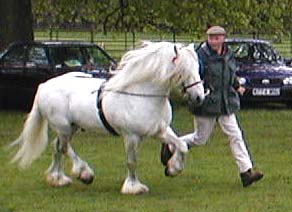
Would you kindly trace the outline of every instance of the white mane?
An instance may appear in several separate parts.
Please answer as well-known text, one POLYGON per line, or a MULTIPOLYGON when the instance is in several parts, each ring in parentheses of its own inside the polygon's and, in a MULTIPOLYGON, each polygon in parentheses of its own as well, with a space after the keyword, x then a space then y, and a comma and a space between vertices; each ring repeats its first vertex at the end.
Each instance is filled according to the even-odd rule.
POLYGON ((182 77, 186 77, 191 75, 193 76, 197 76, 194 78, 198 79, 195 81, 199 81, 200 80, 199 69, 199 65, 197 53, 195 51, 195 46, 193 43, 181 48, 179 54, 179 60, 177 63, 177 69, 179 69, 180 74, 182 78, 179 80, 183 81, 186 80, 182 77))
POLYGON ((174 45, 176 45, 178 50, 182 45, 180 44, 175 44, 167 42, 163 42, 155 43, 148 42, 143 44, 143 47, 139 49, 129 51, 123 56, 119 64, 117 74, 106 83, 106 89, 115 90, 119 90, 125 88, 129 85, 132 85, 136 83, 148 81, 154 81, 157 83, 163 83, 167 81, 171 78, 176 74, 178 74, 176 68, 176 64, 174 64, 173 60, 176 56, 174 45))

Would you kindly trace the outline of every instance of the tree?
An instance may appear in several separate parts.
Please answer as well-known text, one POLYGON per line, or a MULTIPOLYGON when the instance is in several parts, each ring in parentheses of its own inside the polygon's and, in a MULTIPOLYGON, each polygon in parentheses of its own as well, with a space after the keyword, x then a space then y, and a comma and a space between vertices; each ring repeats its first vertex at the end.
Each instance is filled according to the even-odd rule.
POLYGON ((0 12, 1 16, 0 21, 0 51, 13 41, 30 41, 34 40, 32 23, 33 19, 32 17, 31 2, 30 0, 0 0, 0 12))
MULTIPOLYGON (((254 33, 255 36, 261 33, 270 33, 280 37, 286 30, 291 28, 291 13, 292 9, 290 0, 244 0, 240 1, 224 0, 210 0, 206 1, 190 0, 169 0, 165 1, 149 0, 48 0, 32 0, 34 16, 37 24, 39 22, 52 29, 67 26, 73 26, 77 23, 81 26, 91 27, 92 35, 95 30, 103 31, 106 35, 106 31, 118 31, 135 33, 150 30, 160 33, 166 32, 179 33, 187 33, 196 35, 198 38, 204 34, 209 25, 221 25, 225 27, 229 33, 254 33)), ((0 0, 1 1, 9 2, 9 0, 0 0)))

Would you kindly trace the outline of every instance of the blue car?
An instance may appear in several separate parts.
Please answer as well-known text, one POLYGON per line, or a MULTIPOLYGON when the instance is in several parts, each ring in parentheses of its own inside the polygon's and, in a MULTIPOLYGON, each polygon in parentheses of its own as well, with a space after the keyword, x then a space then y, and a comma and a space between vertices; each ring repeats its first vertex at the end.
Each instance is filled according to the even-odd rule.
POLYGON ((287 104, 287 106, 292 107, 292 68, 287 65, 291 63, 291 60, 283 59, 276 51, 268 41, 252 39, 227 39, 226 43, 234 52, 237 65, 237 69, 236 73, 239 79, 240 84, 246 88, 246 92, 241 97, 241 102, 281 102, 287 104))

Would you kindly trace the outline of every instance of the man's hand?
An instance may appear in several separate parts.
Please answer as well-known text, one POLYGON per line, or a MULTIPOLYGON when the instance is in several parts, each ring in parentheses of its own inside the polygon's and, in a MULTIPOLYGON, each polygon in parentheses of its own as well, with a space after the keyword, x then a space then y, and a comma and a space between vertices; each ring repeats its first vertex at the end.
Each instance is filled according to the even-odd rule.
POLYGON ((243 95, 246 90, 245 87, 241 86, 239 86, 237 90, 237 92, 241 95, 243 95))

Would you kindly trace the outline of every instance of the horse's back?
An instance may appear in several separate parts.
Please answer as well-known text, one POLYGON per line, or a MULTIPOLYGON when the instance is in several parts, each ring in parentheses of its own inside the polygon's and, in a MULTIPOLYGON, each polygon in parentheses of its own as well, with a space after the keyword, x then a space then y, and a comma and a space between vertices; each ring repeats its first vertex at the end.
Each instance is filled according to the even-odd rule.
POLYGON ((90 90, 98 89, 100 86, 104 81, 104 79, 91 77, 93 76, 92 75, 80 72, 72 72, 65 74, 51 79, 42 84, 43 87, 48 87, 53 90, 57 90, 63 92, 71 92, 69 93, 76 92, 87 92, 90 90))
POLYGON ((39 86, 37 103, 38 103, 40 112, 47 118, 52 125, 68 127, 72 124, 76 124, 83 128, 94 128, 99 127, 100 123, 99 118, 97 115, 96 101, 97 99, 97 91, 101 85, 104 81, 104 79, 94 78, 87 74, 83 73, 73 72, 51 79, 44 83, 39 86))

